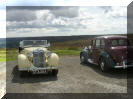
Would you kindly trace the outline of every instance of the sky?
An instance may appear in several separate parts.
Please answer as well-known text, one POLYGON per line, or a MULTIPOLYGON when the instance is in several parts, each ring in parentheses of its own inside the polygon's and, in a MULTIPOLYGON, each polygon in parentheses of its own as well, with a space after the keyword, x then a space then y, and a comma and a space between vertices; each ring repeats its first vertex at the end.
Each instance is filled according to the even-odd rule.
POLYGON ((4 0, 1 0, 0 7, 0 38, 11 37, 26 37, 47 36, 62 36, 79 35, 110 34, 119 34, 126 33, 127 31, 127 5, 132 1, 130 0, 125 2, 125 0, 116 0, 116 2, 111 3, 110 4, 111 0, 98 0, 102 2, 95 2, 95 3, 91 0, 45 0, 45 4, 43 0, 38 0, 38 2, 35 0, 26 0, 28 1, 20 0, 8 0, 5 4, 4 0), (22 7, 25 6, 27 7, 22 7))

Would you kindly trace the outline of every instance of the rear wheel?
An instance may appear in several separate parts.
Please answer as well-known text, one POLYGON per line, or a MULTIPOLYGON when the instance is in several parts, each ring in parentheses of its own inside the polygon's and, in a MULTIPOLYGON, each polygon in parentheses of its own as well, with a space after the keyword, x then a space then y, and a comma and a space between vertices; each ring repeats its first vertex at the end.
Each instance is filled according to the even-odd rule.
POLYGON ((105 60, 104 59, 100 59, 100 63, 99 61, 100 68, 102 72, 106 72, 110 69, 107 67, 107 64, 105 60))

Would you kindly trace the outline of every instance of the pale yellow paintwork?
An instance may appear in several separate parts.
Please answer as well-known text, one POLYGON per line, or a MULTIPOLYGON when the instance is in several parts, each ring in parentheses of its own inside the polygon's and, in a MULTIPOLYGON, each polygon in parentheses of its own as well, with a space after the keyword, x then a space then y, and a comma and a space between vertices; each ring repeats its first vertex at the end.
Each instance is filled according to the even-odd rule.
POLYGON ((48 59, 48 64, 52 66, 58 66, 59 62, 59 58, 57 54, 53 53, 52 53, 50 57, 48 59))
MULTIPOLYGON (((32 67, 33 65, 32 61, 31 61, 33 57, 33 53, 32 55, 33 51, 33 50, 38 49, 44 50, 47 54, 48 51, 47 48, 39 47, 30 47, 26 48, 23 48, 25 49, 21 52, 22 53, 18 55, 18 67, 21 71, 22 70, 32 67), (30 53, 30 57, 27 57, 27 53, 30 53)), ((46 58, 45 62, 46 61, 49 66, 58 66, 59 64, 59 58, 57 54, 56 53, 52 53, 49 57, 45 55, 46 58)))

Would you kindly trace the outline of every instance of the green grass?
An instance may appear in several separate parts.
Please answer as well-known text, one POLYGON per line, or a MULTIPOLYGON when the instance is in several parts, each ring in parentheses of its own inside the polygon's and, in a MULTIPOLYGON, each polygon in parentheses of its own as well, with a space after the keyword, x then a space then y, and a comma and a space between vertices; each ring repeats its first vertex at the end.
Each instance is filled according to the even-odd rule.
POLYGON ((62 56, 63 55, 79 55, 80 54, 80 50, 60 50, 56 49, 58 50, 53 50, 51 51, 57 54, 62 56))
MULTIPOLYGON (((17 49, 8 49, 7 52, 5 52, 2 50, 0 50, 0 62, 1 62, 4 61, 2 62, 9 61, 17 60, 17 58, 18 53, 17 49)), ((62 56, 67 55, 65 56, 70 55, 79 55, 81 50, 78 50, 74 49, 76 50, 72 49, 54 49, 56 50, 52 49, 51 50, 51 51, 59 55, 60 56, 62 56)))
MULTIPOLYGON (((60 42, 52 43, 49 49, 51 51, 59 55, 60 56, 74 55, 78 56, 79 55, 82 48, 86 46, 90 43, 90 40, 74 40, 76 41, 72 41, 60 42)), ((17 60, 18 51, 19 50, 15 48, 12 48, 8 49, 0 49, 0 61, 8 61, 17 60)))
POLYGON ((0 49, 0 61, 6 61, 6 50, 4 49, 0 49))
POLYGON ((17 53, 18 55, 17 50, 18 49, 7 49, 9 50, 4 49, 0 49, 0 62, 10 61, 18 59, 17 58, 17 53))
POLYGON ((5 62, 6 60, 6 58, 0 58, 0 62, 5 62))

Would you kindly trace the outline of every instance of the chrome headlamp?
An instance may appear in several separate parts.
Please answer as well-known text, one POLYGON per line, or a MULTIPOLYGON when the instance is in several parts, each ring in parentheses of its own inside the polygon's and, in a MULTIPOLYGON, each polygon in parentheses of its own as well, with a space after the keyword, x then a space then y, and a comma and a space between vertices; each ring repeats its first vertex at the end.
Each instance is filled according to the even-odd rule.
POLYGON ((27 53, 26 56, 29 57, 31 56, 31 53, 27 53))
POLYGON ((47 58, 48 57, 53 53, 49 51, 48 51, 46 54, 47 58))

